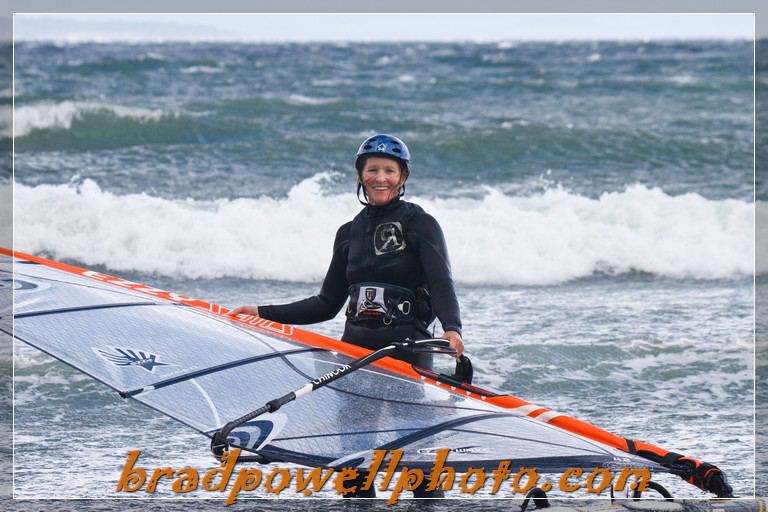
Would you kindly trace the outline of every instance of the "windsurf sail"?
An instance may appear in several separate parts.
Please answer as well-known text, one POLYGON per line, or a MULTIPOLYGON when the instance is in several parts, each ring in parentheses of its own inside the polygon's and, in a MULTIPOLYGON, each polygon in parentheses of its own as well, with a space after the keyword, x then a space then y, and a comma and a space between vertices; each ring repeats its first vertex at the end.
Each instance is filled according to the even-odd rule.
MULTIPOLYGON (((368 350, 294 327, 247 315, 229 318, 225 307, 70 265, 0 248, 0 278, 14 281, 14 300, 0 305, 0 330, 78 369, 130 399, 136 400, 212 438, 227 423, 320 376, 334 371, 367 354, 368 350)), ((535 467, 542 472, 564 471, 570 467, 648 468, 653 472, 671 472, 702 489, 724 497, 732 493, 722 472, 716 466, 639 441, 623 438, 582 421, 512 396, 454 382, 446 382, 439 376, 386 356, 315 391, 300 402, 238 425, 229 434, 226 442, 268 460, 327 467, 369 467, 374 450, 403 450, 400 467, 430 469, 437 449, 450 449, 447 463, 460 472, 470 467, 495 469, 501 461, 512 460, 512 468, 535 467)))

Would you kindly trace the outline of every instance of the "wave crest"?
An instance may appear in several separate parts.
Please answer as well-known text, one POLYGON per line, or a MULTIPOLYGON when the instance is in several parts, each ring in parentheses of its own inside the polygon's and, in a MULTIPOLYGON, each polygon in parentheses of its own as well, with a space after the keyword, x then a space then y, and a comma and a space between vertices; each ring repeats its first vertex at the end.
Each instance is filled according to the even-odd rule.
MULTIPOLYGON (((509 196, 489 186, 482 198, 439 199, 416 197, 411 198, 439 220, 445 232, 456 280, 468 284, 551 284, 604 272, 616 274, 638 271, 677 278, 719 279, 752 274, 754 267, 754 204, 737 200, 710 200, 693 193, 673 197, 656 188, 633 184, 621 192, 606 193, 594 200, 557 187, 526 197, 509 196)), ((353 194, 333 195, 322 187, 333 176, 323 172, 299 183, 283 198, 262 197, 204 201, 168 199, 143 194, 117 195, 102 189, 91 179, 77 185, 15 186, 15 245, 19 250, 81 261, 88 265, 104 265, 117 271, 137 271, 192 278, 218 278, 226 276, 305 282, 321 281, 328 266, 335 230, 360 210, 353 194)))
POLYGON ((63 129, 70 129, 73 122, 88 113, 108 113, 120 118, 126 118, 141 121, 157 121, 165 116, 173 116, 178 115, 166 113, 160 110, 87 102, 66 101, 58 103, 43 103, 19 106, 15 110, 15 137, 24 137, 36 130, 63 129))

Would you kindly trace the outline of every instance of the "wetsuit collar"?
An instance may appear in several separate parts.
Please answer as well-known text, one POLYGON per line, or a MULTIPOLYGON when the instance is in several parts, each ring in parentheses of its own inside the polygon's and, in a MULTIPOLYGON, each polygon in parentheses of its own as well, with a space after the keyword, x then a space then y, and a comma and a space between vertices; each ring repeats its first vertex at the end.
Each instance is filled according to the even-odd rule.
POLYGON ((367 215, 372 217, 382 215, 395 210, 401 203, 400 196, 396 197, 390 202, 385 205, 378 205, 366 204, 365 211, 367 215))

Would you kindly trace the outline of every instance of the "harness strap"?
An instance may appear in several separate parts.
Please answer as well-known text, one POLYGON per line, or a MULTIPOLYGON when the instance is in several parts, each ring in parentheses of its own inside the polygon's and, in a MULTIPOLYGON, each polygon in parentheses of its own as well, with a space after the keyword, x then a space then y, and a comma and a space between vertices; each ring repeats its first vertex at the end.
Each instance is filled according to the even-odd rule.
POLYGON ((407 288, 383 283, 365 282, 352 285, 349 289, 350 297, 346 313, 349 321, 355 323, 375 324, 379 320, 384 326, 397 325, 405 323, 412 323, 416 318, 417 304, 416 293, 407 288))

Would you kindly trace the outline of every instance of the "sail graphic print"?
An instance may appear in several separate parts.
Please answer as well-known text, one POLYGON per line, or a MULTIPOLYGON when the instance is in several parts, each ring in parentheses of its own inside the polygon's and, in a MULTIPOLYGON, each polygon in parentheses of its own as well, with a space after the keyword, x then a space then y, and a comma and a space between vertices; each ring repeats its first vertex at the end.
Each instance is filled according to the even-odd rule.
POLYGON ((170 364, 157 361, 157 355, 140 350, 128 348, 113 347, 114 353, 98 349, 94 349, 100 356, 117 366, 138 366, 143 368, 153 373, 155 366, 167 366, 170 364))

